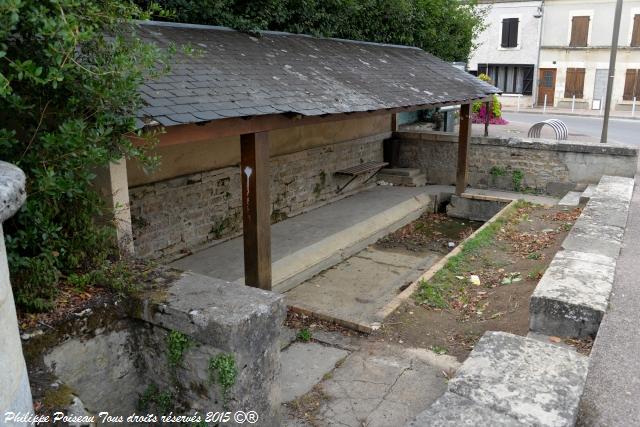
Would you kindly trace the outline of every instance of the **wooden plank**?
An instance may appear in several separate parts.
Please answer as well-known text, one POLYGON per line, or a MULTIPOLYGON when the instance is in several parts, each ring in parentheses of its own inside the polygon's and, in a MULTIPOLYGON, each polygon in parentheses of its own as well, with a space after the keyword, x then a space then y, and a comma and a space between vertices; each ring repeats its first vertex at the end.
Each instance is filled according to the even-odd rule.
POLYGON ((456 177, 456 194, 461 195, 465 190, 467 186, 467 176, 468 156, 471 132, 471 123, 470 116, 471 104, 462 104, 460 110, 460 120, 458 140, 457 172, 456 177))
MULTIPOLYGON (((239 135, 309 125, 326 123, 385 115, 406 111, 414 111, 431 107, 454 105, 459 105, 459 102, 440 103, 366 112, 336 114, 319 116, 303 116, 278 114, 221 119, 203 123, 178 125, 166 127, 165 132, 158 135, 159 146, 165 146, 190 143, 196 141, 204 141, 239 135)), ((143 145, 148 141, 130 134, 129 137, 135 145, 143 145)), ((484 101, 491 99, 491 95, 477 100, 484 101)))
POLYGON ((270 194, 269 158, 270 154, 268 134, 264 132, 241 135, 241 168, 244 248, 245 280, 245 285, 270 290, 272 285, 271 265, 270 194))

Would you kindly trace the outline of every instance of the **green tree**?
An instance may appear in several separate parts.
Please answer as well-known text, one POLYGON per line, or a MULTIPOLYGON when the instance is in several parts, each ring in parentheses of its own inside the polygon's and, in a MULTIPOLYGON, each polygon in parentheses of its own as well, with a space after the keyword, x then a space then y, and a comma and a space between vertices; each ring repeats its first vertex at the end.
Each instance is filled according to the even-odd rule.
MULTIPOLYGON (((157 0, 163 7, 174 10, 176 21, 226 26, 245 31, 274 30, 333 37, 417 46, 447 61, 466 61, 473 47, 473 39, 484 27, 484 11, 478 7, 475 0, 464 1, 446 0, 157 0)), ((139 4, 148 5, 151 0, 138 0, 139 4)))
POLYGON ((102 214, 100 199, 92 186, 96 169, 119 157, 136 158, 149 162, 153 160, 145 156, 146 137, 135 130, 135 113, 142 103, 136 89, 147 74, 162 72, 164 55, 157 48, 137 40, 132 18, 146 18, 139 7, 126 0, 1 0, 0 5, 0 158, 20 166, 27 175, 27 201, 20 211, 4 225, 12 280, 17 303, 28 310, 48 309, 60 278, 78 272, 91 271, 112 255, 113 241, 108 224, 100 224, 95 220, 102 214), (142 144, 133 144, 137 138, 142 144))

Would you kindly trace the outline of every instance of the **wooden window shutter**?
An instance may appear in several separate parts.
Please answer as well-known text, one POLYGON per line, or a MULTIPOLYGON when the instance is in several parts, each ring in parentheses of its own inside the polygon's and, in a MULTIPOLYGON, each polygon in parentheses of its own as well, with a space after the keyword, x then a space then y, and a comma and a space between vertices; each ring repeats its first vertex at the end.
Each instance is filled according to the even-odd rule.
POLYGON ((507 18, 502 20, 502 32, 501 47, 506 48, 517 47, 518 41, 518 34, 519 18, 507 18))
POLYGON ((640 46, 640 15, 634 15, 632 37, 630 45, 636 47, 640 46))
POLYGON ((588 34, 590 18, 589 16, 574 16, 572 19, 572 25, 570 45, 572 47, 586 47, 588 40, 588 34))
POLYGON ((623 93, 623 100, 632 100, 635 94, 636 90, 637 71, 639 71, 635 69, 626 69, 625 83, 623 93))
POLYGON ((502 32, 501 47, 508 47, 509 35, 509 20, 507 19, 503 19, 502 24, 502 32))
POLYGON ((565 88, 564 98, 571 98, 575 95, 576 98, 583 98, 584 79, 585 73, 585 69, 569 68, 568 67, 566 75, 565 88))

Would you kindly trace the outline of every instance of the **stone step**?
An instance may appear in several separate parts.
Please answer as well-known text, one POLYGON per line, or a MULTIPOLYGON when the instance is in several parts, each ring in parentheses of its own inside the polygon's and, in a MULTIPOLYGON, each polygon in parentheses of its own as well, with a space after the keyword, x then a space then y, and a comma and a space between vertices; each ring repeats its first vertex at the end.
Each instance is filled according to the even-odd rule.
POLYGON ((448 385, 448 391, 428 409, 417 416, 408 426, 414 427, 471 425, 476 426, 517 426, 522 425, 551 426, 574 426, 577 417, 579 401, 582 393, 587 372, 588 358, 573 351, 527 338, 502 332, 486 332, 448 385))
POLYGON ((582 337, 595 336, 606 311, 615 273, 615 259, 602 255, 566 250, 557 253, 530 298, 530 320, 529 329, 536 333, 562 337, 582 337))
POLYGON ((577 206, 580 204, 581 198, 582 193, 577 191, 569 191, 558 203, 558 205, 563 206, 577 206))
POLYGON ((579 200, 580 204, 582 204, 586 203, 593 197, 595 193, 597 188, 597 184, 591 184, 587 186, 587 187, 582 193, 579 200))
POLYGON ((382 181, 393 184, 395 186, 402 186, 415 187, 424 186, 426 183, 426 174, 406 175, 397 175, 381 173, 376 177, 378 181, 382 181))
POLYGON ((422 172, 417 168, 383 168, 380 172, 380 174, 391 175, 404 176, 408 176, 410 177, 418 175, 422 172))

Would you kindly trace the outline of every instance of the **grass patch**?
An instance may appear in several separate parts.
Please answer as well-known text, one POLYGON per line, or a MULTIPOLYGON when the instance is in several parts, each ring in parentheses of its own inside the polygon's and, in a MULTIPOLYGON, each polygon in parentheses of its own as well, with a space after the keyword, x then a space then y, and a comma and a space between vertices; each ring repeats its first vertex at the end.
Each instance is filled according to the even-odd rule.
POLYGON ((311 331, 307 328, 303 328, 298 331, 298 332, 296 336, 297 340, 304 342, 308 342, 312 340, 312 335, 311 331))
MULTIPOLYGON (((480 230, 471 238, 464 242, 460 252, 449 259, 446 264, 429 279, 420 281, 418 289, 413 297, 419 303, 434 308, 447 308, 449 295, 461 285, 460 277, 467 273, 470 267, 469 261, 470 257, 477 257, 480 250, 495 243, 495 238, 498 232, 510 223, 519 222, 526 213, 521 210, 531 207, 532 203, 520 200, 504 211, 500 217, 480 230)), ((467 284, 465 280, 463 287, 467 284)))

